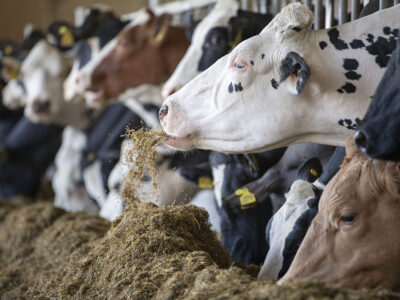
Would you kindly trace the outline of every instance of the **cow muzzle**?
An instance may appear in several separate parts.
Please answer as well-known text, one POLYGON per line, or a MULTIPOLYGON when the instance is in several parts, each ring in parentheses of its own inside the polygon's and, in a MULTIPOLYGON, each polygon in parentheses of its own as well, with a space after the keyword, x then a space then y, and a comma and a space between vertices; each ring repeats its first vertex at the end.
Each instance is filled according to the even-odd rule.
POLYGON ((32 110, 36 113, 45 113, 49 112, 50 108, 50 100, 46 99, 47 100, 35 99, 33 102, 32 106, 32 110))

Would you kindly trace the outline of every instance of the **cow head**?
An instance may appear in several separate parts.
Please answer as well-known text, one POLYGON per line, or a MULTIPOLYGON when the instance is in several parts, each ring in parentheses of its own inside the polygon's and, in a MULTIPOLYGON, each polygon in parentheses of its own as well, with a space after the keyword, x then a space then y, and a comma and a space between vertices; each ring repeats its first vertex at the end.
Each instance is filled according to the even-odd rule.
POLYGON ((218 60, 215 64, 199 75, 177 92, 166 99, 160 111, 160 120, 165 132, 171 137, 166 143, 178 149, 185 150, 195 148, 206 149, 230 153, 258 152, 297 143, 310 142, 332 145, 343 145, 353 129, 351 118, 356 119, 364 114, 369 103, 369 98, 375 87, 376 80, 383 73, 386 59, 391 53, 390 47, 386 48, 384 57, 374 57, 373 48, 379 47, 376 43, 374 35, 366 33, 382 34, 377 40, 384 40, 391 45, 392 37, 383 37, 387 32, 385 24, 392 26, 397 22, 395 16, 399 11, 399 6, 333 29, 314 31, 310 29, 313 19, 311 11, 297 2, 285 7, 260 34, 241 43, 229 54, 218 60), (362 35, 363 40, 351 41, 362 35), (372 26, 371 20, 380 24, 372 26), (349 42, 341 40, 344 35, 349 42), (352 57, 360 57, 359 61, 352 57))
POLYGON ((361 123, 362 125, 357 132, 355 136, 355 141, 362 151, 371 157, 377 159, 393 160, 400 161, 400 120, 399 116, 400 112, 400 38, 397 43, 397 47, 396 51, 392 56, 385 73, 378 86, 372 101, 364 118, 361 123))
POLYGON ((398 288, 400 283, 399 269, 400 265, 400 240, 396 238, 400 227, 400 220, 398 216, 400 212, 400 164, 393 162, 376 162, 365 157, 357 148, 352 139, 349 139, 347 146, 347 155, 341 169, 329 183, 321 196, 318 213, 311 224, 288 272, 278 283, 284 284, 297 280, 319 280, 342 287, 353 288, 398 288))
POLYGON ((196 26, 191 39, 191 44, 175 71, 165 84, 162 93, 164 98, 178 90, 202 71, 211 65, 218 59, 228 53, 230 48, 228 37, 227 25, 230 18, 236 14, 239 7, 238 1, 231 0, 219 1, 211 12, 196 26))
POLYGON ((5 106, 10 109, 16 109, 24 107, 25 103, 25 88, 22 82, 22 81, 15 79, 11 79, 4 88, 3 87, 2 94, 3 98, 2 99, 5 106))
POLYGON ((117 40, 112 49, 94 69, 90 74, 86 74, 87 89, 96 92, 98 96, 98 101, 106 100, 115 98, 130 88, 135 88, 144 83, 153 84, 159 84, 165 81, 172 72, 188 47, 188 42, 183 28, 171 26, 171 17, 165 14, 160 16, 153 16, 144 24, 137 26, 133 26, 125 29, 117 36, 117 40))
MULTIPOLYGON (((230 152, 239 152, 261 150, 266 141, 254 140, 254 127, 261 128, 267 128, 271 136, 282 136, 285 140, 285 132, 294 132, 299 126, 298 120, 291 120, 285 111, 295 100, 298 104, 297 108, 300 113, 304 113, 303 97, 298 97, 302 92, 310 75, 310 71, 306 59, 302 57, 304 42, 313 20, 312 12, 297 3, 286 7, 260 34, 241 43, 228 55, 222 58, 175 94, 170 96, 165 102, 160 115, 161 122, 166 133, 179 139, 171 138, 167 143, 172 146, 182 149, 199 148, 212 148, 217 151, 230 152), (268 111, 282 111, 283 117, 282 122, 277 122, 276 116, 267 116, 261 119, 260 114, 268 111), (254 87, 270 85, 270 90, 259 91, 254 87), (257 124, 253 123, 257 118, 257 124)), ((274 141, 267 141, 277 147, 282 146, 274 141)), ((304 96, 309 96, 307 90, 304 96)))
POLYGON ((44 41, 40 41, 31 51, 24 61, 21 68, 21 78, 26 90, 26 101, 25 114, 35 121, 44 120, 51 115, 55 115, 59 113, 61 103, 64 101, 63 96, 62 84, 69 71, 71 63, 71 59, 65 56, 55 47, 44 41))

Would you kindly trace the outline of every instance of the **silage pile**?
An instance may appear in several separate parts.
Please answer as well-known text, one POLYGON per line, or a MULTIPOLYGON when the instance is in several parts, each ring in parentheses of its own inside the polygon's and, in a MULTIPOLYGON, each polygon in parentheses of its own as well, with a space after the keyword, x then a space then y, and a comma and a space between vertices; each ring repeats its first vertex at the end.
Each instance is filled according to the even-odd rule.
POLYGON ((211 230, 207 213, 203 210, 191 205, 165 207, 161 208, 151 203, 141 203, 134 197, 134 186, 129 186, 127 205, 122 216, 111 224, 111 229, 107 231, 109 223, 98 217, 91 217, 84 214, 72 214, 53 207, 48 203, 37 203, 5 208, 3 213, 0 204, 0 267, 2 271, 0 277, 0 294, 6 297, 80 299, 175 299, 179 298, 192 299, 372 299, 400 299, 400 295, 387 291, 363 290, 359 291, 343 290, 316 283, 304 283, 281 287, 270 281, 256 281, 257 267, 244 267, 234 263, 211 230))

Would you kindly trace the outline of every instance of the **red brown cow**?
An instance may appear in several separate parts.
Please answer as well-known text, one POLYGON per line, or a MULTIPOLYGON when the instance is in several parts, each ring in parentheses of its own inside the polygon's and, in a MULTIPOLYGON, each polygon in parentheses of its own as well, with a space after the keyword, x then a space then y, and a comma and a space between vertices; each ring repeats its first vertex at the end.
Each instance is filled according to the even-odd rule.
POLYGON ((362 287, 400 289, 400 239, 398 238, 400 231, 400 162, 374 161, 366 157, 355 145, 352 138, 347 143, 347 155, 339 171, 326 187, 319 203, 319 211, 312 223, 287 273, 279 282, 283 284, 297 280, 319 280, 342 287, 358 289, 362 287))
POLYGON ((99 102, 114 99, 130 88, 134 88, 142 84, 160 84, 167 80, 183 56, 190 43, 186 38, 184 28, 171 26, 171 16, 164 14, 160 16, 151 15, 148 21, 140 25, 126 28, 117 37, 117 41, 115 46, 111 51, 93 70, 84 80, 87 85, 87 89, 97 93, 96 100, 99 102))

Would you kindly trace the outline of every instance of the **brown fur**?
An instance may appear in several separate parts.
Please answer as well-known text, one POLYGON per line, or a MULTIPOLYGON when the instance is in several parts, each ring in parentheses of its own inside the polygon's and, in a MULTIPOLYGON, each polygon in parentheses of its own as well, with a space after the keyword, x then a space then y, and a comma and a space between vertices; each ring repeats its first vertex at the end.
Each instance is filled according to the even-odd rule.
POLYGON ((170 16, 165 14, 157 17, 151 17, 149 21, 141 25, 128 28, 122 31, 117 38, 117 45, 104 59, 93 72, 91 76, 91 85, 89 89, 95 91, 101 91, 106 100, 116 97, 125 91, 129 88, 133 88, 145 83, 150 84, 160 84, 167 80, 183 56, 190 43, 186 38, 184 28, 176 27, 170 25, 171 20, 170 16), (164 34, 160 33, 164 30, 164 34))
POLYGON ((400 163, 384 161, 374 161, 364 156, 354 144, 353 138, 349 138, 346 149, 347 153, 346 158, 337 175, 330 181, 321 197, 319 208, 319 212, 312 223, 287 274, 279 282, 283 284, 299 280, 319 280, 342 287, 357 288, 367 287, 372 288, 380 287, 394 289, 400 289, 400 197, 399 193, 400 181, 400 163), (350 214, 355 215, 354 221, 347 225, 340 217, 350 214))

